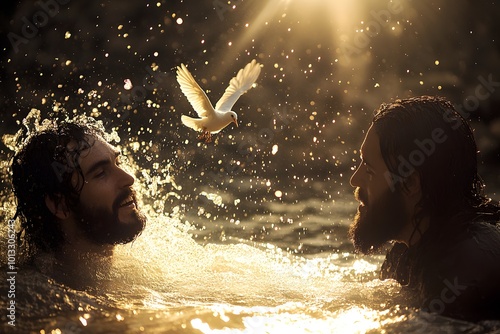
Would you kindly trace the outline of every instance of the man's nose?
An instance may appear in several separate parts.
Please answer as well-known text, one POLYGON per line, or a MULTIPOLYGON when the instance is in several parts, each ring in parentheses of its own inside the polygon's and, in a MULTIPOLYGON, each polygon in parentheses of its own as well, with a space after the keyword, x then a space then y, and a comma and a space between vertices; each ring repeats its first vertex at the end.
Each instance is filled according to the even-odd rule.
POLYGON ((120 182, 121 186, 125 187, 129 187, 133 185, 135 181, 135 177, 131 174, 125 170, 121 168, 119 168, 120 174, 120 182))
POLYGON ((351 186, 356 188, 361 186, 361 177, 359 172, 360 170, 360 166, 358 166, 353 174, 350 179, 350 184, 351 186))

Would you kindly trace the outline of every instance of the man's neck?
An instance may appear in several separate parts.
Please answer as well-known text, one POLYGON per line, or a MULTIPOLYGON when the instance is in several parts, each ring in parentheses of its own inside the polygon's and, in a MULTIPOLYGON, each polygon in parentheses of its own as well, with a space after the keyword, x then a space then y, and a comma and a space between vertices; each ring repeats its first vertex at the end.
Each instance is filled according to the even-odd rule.
POLYGON ((429 217, 425 217, 419 221, 408 222, 403 230, 397 239, 397 241, 405 243, 409 247, 416 245, 421 239, 423 235, 429 227, 429 221, 430 221, 429 217))
POLYGON ((113 251, 113 246, 109 245, 103 246, 96 245, 82 239, 78 239, 64 245, 61 250, 55 256, 56 264, 53 273, 54 278, 62 283, 79 290, 83 290, 89 288, 96 288, 99 284, 99 277, 106 276, 111 266, 113 251))
POLYGON ((66 254, 66 255, 71 257, 88 255, 94 257, 109 257, 113 255, 114 245, 98 245, 84 238, 77 238, 79 239, 74 239, 68 242, 63 246, 63 250, 62 254, 66 254))

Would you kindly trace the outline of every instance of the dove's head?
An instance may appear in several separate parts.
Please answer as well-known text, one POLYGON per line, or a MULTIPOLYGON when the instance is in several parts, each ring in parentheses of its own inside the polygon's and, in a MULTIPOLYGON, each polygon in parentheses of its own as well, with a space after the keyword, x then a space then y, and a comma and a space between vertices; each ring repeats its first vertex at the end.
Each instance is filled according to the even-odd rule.
POLYGON ((230 110, 227 114, 230 122, 236 123, 235 124, 238 128, 237 114, 235 112, 231 111, 230 110))

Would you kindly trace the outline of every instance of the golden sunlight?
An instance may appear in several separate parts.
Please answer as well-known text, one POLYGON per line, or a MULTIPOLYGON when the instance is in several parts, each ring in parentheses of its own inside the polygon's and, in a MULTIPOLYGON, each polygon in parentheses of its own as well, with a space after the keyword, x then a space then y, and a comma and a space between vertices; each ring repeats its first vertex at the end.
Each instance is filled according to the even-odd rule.
POLYGON ((233 310, 226 307, 223 311, 219 308, 212 314, 205 314, 190 320, 191 327, 200 331, 205 334, 224 333, 243 333, 247 332, 270 333, 299 333, 308 332, 313 329, 314 333, 364 333, 371 330, 376 330, 387 324, 402 321, 401 317, 387 318, 388 311, 377 311, 359 307, 350 308, 332 316, 325 317, 324 314, 303 314, 300 303, 292 303, 276 307, 263 307, 245 308, 234 306, 233 310))

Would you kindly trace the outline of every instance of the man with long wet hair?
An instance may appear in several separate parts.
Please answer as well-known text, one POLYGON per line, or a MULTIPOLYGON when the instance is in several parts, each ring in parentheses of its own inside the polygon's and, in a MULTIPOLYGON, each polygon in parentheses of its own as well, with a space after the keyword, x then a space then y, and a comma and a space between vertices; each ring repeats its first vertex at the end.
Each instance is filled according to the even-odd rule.
POLYGON ((64 121, 59 124, 54 123, 29 137, 23 146, 15 155, 12 162, 12 181, 17 202, 16 218, 20 219, 19 246, 30 263, 57 280, 76 288, 85 288, 91 286, 98 273, 109 263, 115 245, 131 242, 141 233, 145 225, 146 218, 139 210, 136 196, 132 186, 135 178, 120 166, 120 155, 118 150, 104 139, 104 133, 97 125, 76 121, 64 121))
POLYGON ((465 120, 449 101, 442 98, 425 96, 395 101, 384 105, 377 110, 360 150, 361 163, 351 178, 351 185, 356 188, 355 195, 360 204, 353 223, 350 228, 350 235, 357 250, 366 254, 377 251, 388 241, 395 241, 387 255, 380 272, 381 279, 396 279, 410 293, 416 305, 430 312, 468 320, 500 319, 500 206, 482 194, 484 185, 477 171, 477 149, 472 130, 465 120))

